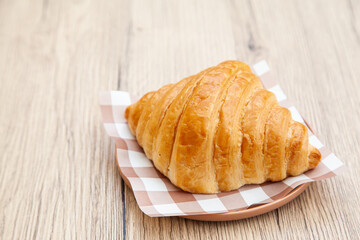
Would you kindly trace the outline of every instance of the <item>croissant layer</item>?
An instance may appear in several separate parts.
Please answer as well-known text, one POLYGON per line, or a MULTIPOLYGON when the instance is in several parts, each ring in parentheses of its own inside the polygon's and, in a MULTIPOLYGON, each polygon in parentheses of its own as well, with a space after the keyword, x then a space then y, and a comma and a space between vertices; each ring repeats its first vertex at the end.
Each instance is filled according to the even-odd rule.
POLYGON ((246 184, 258 184, 268 181, 280 181, 289 176, 295 176, 317 166, 321 159, 320 151, 309 144, 307 128, 300 123, 292 120, 289 110, 279 105, 274 94, 264 89, 259 79, 246 64, 238 61, 227 61, 182 80, 178 83, 166 85, 158 90, 146 94, 137 102, 127 108, 125 114, 131 131, 149 159, 153 161, 155 167, 175 185, 184 190, 193 193, 215 193, 221 191, 230 191, 238 188, 246 184))

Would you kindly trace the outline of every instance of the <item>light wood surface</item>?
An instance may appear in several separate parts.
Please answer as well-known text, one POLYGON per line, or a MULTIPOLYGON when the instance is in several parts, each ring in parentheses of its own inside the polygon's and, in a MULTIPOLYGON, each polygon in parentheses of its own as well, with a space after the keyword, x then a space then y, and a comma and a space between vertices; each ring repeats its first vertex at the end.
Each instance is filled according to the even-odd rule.
POLYGON ((241 239, 360 239, 360 187, 360 96, 360 1, 311 1, 190 1, 144 1, 107 0, 59 1, 53 0, 39 1, 1 0, 0 5, 0 239, 241 239), (115 163, 113 144, 103 129, 98 102, 98 93, 103 90, 120 89, 142 94, 228 59, 237 59, 250 63, 265 57, 282 87, 316 130, 320 139, 334 151, 348 166, 348 171, 342 176, 313 184, 299 197, 282 208, 261 216, 241 221, 211 223, 186 220, 179 218, 149 218, 140 211, 130 190, 122 182, 115 163))

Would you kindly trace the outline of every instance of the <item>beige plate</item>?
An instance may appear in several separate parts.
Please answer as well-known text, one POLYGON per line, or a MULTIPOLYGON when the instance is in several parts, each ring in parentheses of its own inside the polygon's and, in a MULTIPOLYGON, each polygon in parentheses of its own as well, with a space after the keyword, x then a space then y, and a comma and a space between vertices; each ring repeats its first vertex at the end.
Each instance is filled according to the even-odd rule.
MULTIPOLYGON (((273 210, 282 206, 292 200, 304 191, 308 187, 310 183, 306 183, 299 186, 292 191, 287 195, 279 199, 269 203, 255 206, 245 209, 238 210, 224 213, 212 214, 193 215, 185 216, 179 216, 181 217, 194 220, 207 221, 224 221, 237 220, 251 217, 263 214, 273 210)), ((119 165, 118 166, 119 171, 124 181, 131 190, 131 186, 128 179, 122 172, 119 165)), ((116 157, 116 152, 115 155, 116 157)))

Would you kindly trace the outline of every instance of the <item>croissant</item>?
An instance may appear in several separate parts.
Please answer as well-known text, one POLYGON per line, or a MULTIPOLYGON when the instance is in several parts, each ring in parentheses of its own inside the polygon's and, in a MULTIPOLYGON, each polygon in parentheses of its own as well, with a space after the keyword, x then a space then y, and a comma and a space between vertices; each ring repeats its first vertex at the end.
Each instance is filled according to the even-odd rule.
POLYGON ((307 128, 300 123, 292 120, 289 110, 279 105, 274 94, 264 89, 259 79, 244 62, 237 61, 227 61, 186 78, 177 83, 164 86, 158 90, 147 93, 136 103, 127 107, 125 114, 130 129, 143 149, 147 157, 153 161, 154 166, 176 186, 191 193, 216 193, 220 191, 229 191, 237 189, 245 184, 259 184, 268 181, 280 181, 289 176, 295 176, 317 166, 321 159, 320 151, 308 143, 308 135, 307 128))

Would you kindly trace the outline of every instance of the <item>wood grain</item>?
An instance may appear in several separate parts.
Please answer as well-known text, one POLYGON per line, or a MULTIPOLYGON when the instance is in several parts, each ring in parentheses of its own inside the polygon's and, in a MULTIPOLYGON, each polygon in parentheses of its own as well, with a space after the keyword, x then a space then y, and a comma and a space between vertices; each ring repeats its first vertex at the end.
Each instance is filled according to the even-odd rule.
POLYGON ((0 209, 0 239, 210 239, 360 239, 360 210, 358 206, 360 177, 360 123, 360 80, 360 5, 358 1, 279 1, 189 1, 134 0, 38 1, 2 0, 0 4, 0 209), (282 208, 261 216, 239 221, 213 223, 192 221, 179 218, 149 218, 140 211, 130 190, 123 184, 115 164, 113 144, 103 129, 98 104, 98 94, 100 90, 120 89, 142 94, 228 59, 237 59, 250 63, 265 57, 282 87, 316 130, 321 140, 335 152, 348 166, 348 171, 340 177, 312 184, 302 195, 282 208))

